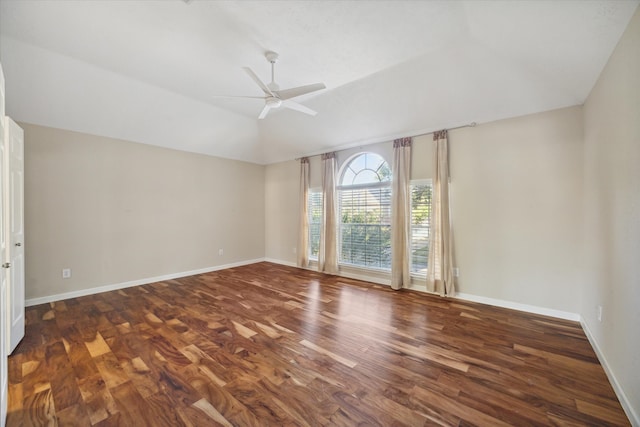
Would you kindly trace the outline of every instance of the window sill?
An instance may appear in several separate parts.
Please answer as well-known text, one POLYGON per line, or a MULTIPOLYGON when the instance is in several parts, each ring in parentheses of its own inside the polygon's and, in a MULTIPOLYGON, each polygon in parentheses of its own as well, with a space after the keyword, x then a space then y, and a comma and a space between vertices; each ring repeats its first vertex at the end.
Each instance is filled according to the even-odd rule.
POLYGON ((372 272, 377 274, 386 275, 390 275, 392 270, 383 268, 369 267, 359 265, 344 263, 339 263, 339 269, 344 269, 365 272, 372 272))
MULTIPOLYGON (((391 279, 391 270, 369 268, 348 264, 339 264, 338 276, 356 279, 389 286, 391 279)), ((414 273, 410 273, 412 284, 412 286, 417 283, 426 282, 426 274, 414 273)), ((316 272, 318 267, 317 259, 311 259, 307 268, 316 272)))

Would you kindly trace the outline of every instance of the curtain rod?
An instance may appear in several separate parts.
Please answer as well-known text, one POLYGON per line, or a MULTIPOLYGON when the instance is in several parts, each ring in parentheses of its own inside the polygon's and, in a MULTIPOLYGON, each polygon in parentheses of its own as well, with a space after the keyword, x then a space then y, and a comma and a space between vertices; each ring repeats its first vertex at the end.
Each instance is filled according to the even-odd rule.
MULTIPOLYGON (((478 124, 475 122, 471 122, 471 123, 455 127, 446 129, 441 129, 444 130, 449 131, 463 128, 470 127, 474 127, 478 124)), ((432 134, 437 131, 431 131, 433 132, 421 133, 423 134, 414 135, 411 137, 416 137, 423 136, 427 135, 432 134)))
MULTIPOLYGON (((340 151, 355 148, 362 148, 369 145, 380 143, 386 141, 376 141, 378 142, 373 142, 360 145, 347 146, 339 147, 332 151, 340 151)), ((449 131, 469 127, 474 127, 478 124, 476 121, 463 125, 455 127, 443 129, 449 131)), ((320 155, 328 151, 321 151, 323 152, 318 152, 300 157, 295 158, 295 160, 299 160, 305 157, 312 157, 320 155)), ((429 132, 421 133, 419 134, 413 135, 410 137, 417 137, 432 134, 437 131, 431 131, 429 132)), ((396 138, 392 138, 391 140, 396 138)))

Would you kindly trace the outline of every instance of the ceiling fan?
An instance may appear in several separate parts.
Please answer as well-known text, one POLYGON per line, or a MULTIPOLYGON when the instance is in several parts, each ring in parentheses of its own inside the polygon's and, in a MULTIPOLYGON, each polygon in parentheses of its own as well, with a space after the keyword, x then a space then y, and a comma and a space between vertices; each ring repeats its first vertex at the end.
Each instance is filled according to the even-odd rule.
POLYGON ((265 57, 271 65, 271 82, 267 85, 248 67, 243 67, 244 70, 261 89, 264 93, 264 96, 238 96, 234 98, 251 98, 264 99, 265 104, 257 119, 264 119, 271 109, 283 107, 310 115, 315 116, 317 112, 303 105, 293 101, 290 99, 327 88, 324 83, 318 83, 286 89, 280 90, 279 86, 275 81, 275 75, 274 68, 279 56, 277 53, 269 51, 265 53, 265 57))

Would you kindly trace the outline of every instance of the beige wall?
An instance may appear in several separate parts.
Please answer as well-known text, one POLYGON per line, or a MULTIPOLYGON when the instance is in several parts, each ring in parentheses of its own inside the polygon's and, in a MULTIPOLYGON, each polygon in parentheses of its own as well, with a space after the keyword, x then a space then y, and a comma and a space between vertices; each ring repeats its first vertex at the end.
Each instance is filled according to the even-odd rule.
POLYGON ((450 164, 455 263, 460 269, 458 292, 576 313, 580 310, 579 289, 581 280, 582 240, 582 112, 580 107, 574 107, 495 122, 452 132, 450 136, 450 164))
POLYGON ((300 167, 298 161, 288 161, 266 166, 265 175, 265 257, 269 259, 295 264, 299 221, 298 215, 299 207, 299 175, 300 167))
POLYGON ((264 257, 264 166, 183 152, 22 123, 25 133, 26 299, 41 297, 206 268, 264 257), (62 268, 72 268, 71 279, 61 279, 62 268), (217 255, 219 248, 224 250, 224 256, 217 255))
POLYGON ((585 270, 585 285, 582 289, 581 315, 630 405, 625 409, 635 408, 632 418, 640 426, 640 309, 640 8, 636 12, 584 106, 584 124, 585 144, 584 167, 585 171, 584 240, 586 247, 585 270), (603 306, 602 323, 597 320, 597 306, 603 306))
MULTIPOLYGON (((580 106, 496 122, 450 132, 453 217, 456 259, 460 272, 458 292, 574 313, 578 312, 580 305, 578 295, 581 278, 582 236, 582 123, 580 106)), ((293 161, 266 166, 267 198, 274 197, 274 202, 267 201, 267 257, 292 263, 296 260, 291 248, 297 243, 298 164, 293 161)), ((412 167, 412 180, 429 178, 433 167, 432 138, 428 134, 414 139, 412 167)), ((358 150, 374 151, 391 160, 391 142, 338 153, 340 165, 358 150)), ((370 279, 385 277, 369 273, 370 279)), ((312 169, 321 165, 311 162, 312 169)))

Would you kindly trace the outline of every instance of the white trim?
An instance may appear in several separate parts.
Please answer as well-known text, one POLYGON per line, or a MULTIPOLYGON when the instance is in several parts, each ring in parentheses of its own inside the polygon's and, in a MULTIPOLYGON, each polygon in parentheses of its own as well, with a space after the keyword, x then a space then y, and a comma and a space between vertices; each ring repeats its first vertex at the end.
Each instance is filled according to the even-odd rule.
MULTIPOLYGON (((553 317, 577 322, 581 320, 581 316, 576 313, 569 312, 542 307, 525 304, 499 299, 463 293, 457 293, 452 297, 457 299, 510 309, 525 312, 553 317)), ((427 291, 424 282, 422 286, 414 284, 408 289, 433 295, 437 295, 439 294, 427 291)))
POLYGON ((66 299, 90 295, 98 293, 105 292, 162 281, 201 274, 219 270, 252 264, 266 260, 263 258, 255 259, 226 264, 194 270, 141 279, 125 282, 101 286, 58 294, 28 299, 24 302, 27 307, 66 299))
POLYGON ((353 273, 346 271, 341 270, 339 276, 373 283, 388 286, 390 286, 390 279, 365 275, 357 273, 353 273))
POLYGON ((267 258, 262 259, 266 262, 275 263, 275 264, 279 264, 291 267, 297 267, 297 265, 295 262, 285 261, 277 259, 267 258))
MULTIPOLYGON (((379 277, 370 276, 362 274, 346 271, 340 268, 338 276, 342 277, 365 281, 382 285, 390 286, 390 279, 379 277)), ((292 262, 269 258, 265 258, 264 261, 283 265, 293 267, 302 268, 297 266, 296 264, 292 262)), ((317 268, 312 268, 317 265, 317 261, 313 261, 313 264, 306 268, 303 268, 304 269, 317 272, 317 268)), ((353 267, 347 267, 351 269, 353 267)))
POLYGON ((376 267, 368 267, 360 265, 344 262, 339 264, 339 271, 344 272, 348 274, 354 274, 359 275, 363 277, 376 277, 386 279, 390 282, 391 274, 391 269, 380 268, 376 267), (368 276, 369 271, 374 276, 368 276))
POLYGON ((453 298, 474 302, 526 312, 564 319, 580 322, 581 318, 580 314, 558 310, 542 307, 525 304, 510 301, 463 293, 457 293, 453 298))
POLYGON ((419 277, 415 277, 412 273, 411 275, 411 279, 412 283, 410 285, 407 289, 413 291, 421 292, 426 294, 440 296, 437 293, 428 291, 426 288, 426 276, 419 277))
POLYGON ((640 427, 640 417, 638 413, 636 413, 624 391, 610 367, 594 336, 591 332, 583 317, 581 318, 580 323, 603 368, 625 413, 634 427, 640 427))
MULTIPOLYGON (((358 157, 365 154, 373 154, 379 156, 387 165, 391 172, 391 167, 389 159, 385 158, 385 155, 375 151, 371 151, 364 149, 366 147, 357 147, 363 149, 353 154, 342 161, 338 168, 338 172, 337 174, 338 180, 341 184, 342 179, 347 167, 349 167, 350 163, 358 157)), ((369 187, 373 185, 379 185, 383 187, 391 184, 391 179, 388 181, 382 181, 375 183, 369 183, 352 185, 336 185, 336 190, 340 190, 344 188, 354 188, 356 189, 369 187)), ((333 151, 337 153, 337 149, 333 151)), ((364 169, 369 169, 365 167, 364 169)))
MULTIPOLYGON (((336 186, 337 191, 359 190, 366 189, 375 189, 382 188, 391 187, 391 181, 379 181, 381 182, 367 183, 360 184, 342 185, 336 186)), ((372 169, 367 169, 370 170, 372 169)))
POLYGON ((410 181, 410 185, 423 185, 428 184, 432 185, 433 179, 429 178, 419 178, 417 179, 411 179, 410 181))
MULTIPOLYGON (((489 305, 512 309, 519 311, 542 315, 579 322, 581 318, 580 314, 542 307, 486 297, 463 293, 457 293, 454 298, 489 305)), ((340 270, 339 276, 390 286, 390 279, 386 278, 370 276, 368 275, 340 270)), ((265 257, 265 261, 289 266, 296 267, 295 263, 265 257)), ((414 284, 407 289, 433 295, 437 295, 426 290, 426 287, 414 284)))

